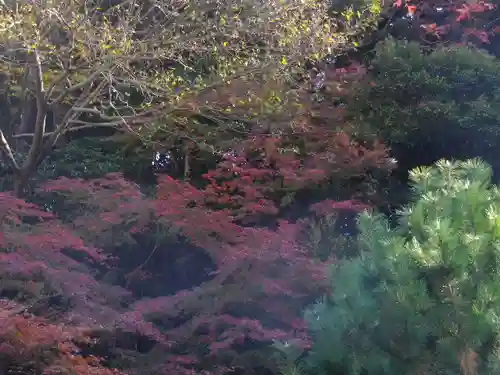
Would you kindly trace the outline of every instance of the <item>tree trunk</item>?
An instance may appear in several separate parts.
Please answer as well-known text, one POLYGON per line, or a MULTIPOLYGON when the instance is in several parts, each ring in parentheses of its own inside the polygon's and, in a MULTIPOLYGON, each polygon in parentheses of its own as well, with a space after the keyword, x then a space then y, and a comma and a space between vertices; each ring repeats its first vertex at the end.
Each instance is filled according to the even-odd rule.
POLYGON ((18 198, 23 198, 24 194, 24 189, 26 184, 26 180, 24 177, 20 176, 16 176, 14 183, 14 195, 18 198))

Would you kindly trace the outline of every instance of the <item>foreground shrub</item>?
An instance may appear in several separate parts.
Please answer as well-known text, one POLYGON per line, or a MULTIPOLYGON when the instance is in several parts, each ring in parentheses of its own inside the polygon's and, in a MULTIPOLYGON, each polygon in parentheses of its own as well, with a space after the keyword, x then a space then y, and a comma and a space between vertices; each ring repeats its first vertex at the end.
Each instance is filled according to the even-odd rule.
MULTIPOLYGON (((48 192, 62 194, 69 201, 76 198, 84 214, 76 217, 72 215, 68 227, 92 243, 99 243, 108 248, 119 240, 123 244, 132 243, 138 238, 152 236, 151 228, 160 228, 161 234, 184 239, 205 253, 216 267, 212 272, 209 268, 204 282, 182 290, 165 284, 173 293, 165 293, 147 298, 126 294, 133 291, 134 281, 120 284, 125 290, 101 282, 98 291, 108 296, 110 302, 101 301, 98 309, 89 309, 98 293, 80 292, 90 304, 86 308, 76 305, 68 315, 86 318, 86 322, 95 318, 97 328, 113 332, 116 327, 139 335, 153 342, 154 349, 146 353, 128 352, 129 366, 143 374, 171 373, 186 374, 201 370, 222 373, 232 368, 250 369, 261 364, 255 358, 263 359, 262 366, 273 365, 265 362, 261 351, 274 340, 288 340, 307 348, 310 342, 301 317, 301 310, 328 289, 327 270, 335 254, 323 252, 321 261, 317 259, 318 248, 301 242, 307 229, 301 222, 295 223, 278 220, 276 230, 254 227, 242 227, 236 223, 238 217, 226 209, 212 210, 205 206, 205 192, 186 183, 166 177, 160 179, 156 199, 148 199, 140 194, 134 185, 121 179, 120 175, 109 175, 104 178, 89 181, 63 178, 48 183, 42 188, 48 192), (113 298, 133 302, 125 309, 112 302, 113 298), (148 358, 146 366, 140 357, 148 358)), ((123 264, 120 260, 132 255, 139 260, 130 275, 134 277, 156 277, 169 270, 164 268, 151 268, 150 264, 159 263, 166 259, 183 267, 183 263, 195 256, 195 252, 185 253, 176 258, 177 245, 163 246, 160 238, 151 248, 134 247, 134 254, 124 252, 124 245, 108 255, 110 259, 117 259, 117 264, 123 264)), ((358 210, 366 207, 354 201, 324 203, 319 217, 336 210, 358 210)), ((110 347, 107 351, 116 357, 123 355, 123 348, 110 347)), ((123 274, 127 271, 116 266, 113 271, 123 274)))
POLYGON ((312 336, 312 348, 307 358, 306 368, 315 374, 331 374, 341 371, 346 374, 394 374, 495 373, 499 362, 498 350, 500 327, 500 251, 500 189, 490 183, 492 171, 485 163, 475 160, 454 163, 442 160, 434 166, 415 169, 411 174, 416 200, 401 212, 398 227, 391 228, 385 217, 364 212, 359 220, 361 256, 343 261, 334 266, 331 277, 332 293, 307 310, 306 317, 312 336))

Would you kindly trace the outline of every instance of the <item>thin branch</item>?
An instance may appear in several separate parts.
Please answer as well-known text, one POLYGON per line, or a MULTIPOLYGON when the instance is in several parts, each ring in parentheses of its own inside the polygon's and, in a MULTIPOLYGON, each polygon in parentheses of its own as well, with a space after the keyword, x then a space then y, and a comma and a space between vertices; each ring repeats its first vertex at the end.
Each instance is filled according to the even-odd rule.
POLYGON ((15 172, 17 174, 21 173, 20 172, 20 168, 15 159, 13 153, 9 144, 7 140, 4 135, 3 131, 0 128, 0 149, 15 172))
MULTIPOLYGON (((84 89, 84 88, 89 86, 103 71, 104 70, 98 69, 86 79, 82 82, 78 84, 70 86, 71 87, 66 88, 59 94, 57 98, 52 101, 51 100, 51 105, 54 105, 59 103, 69 94, 80 89, 84 89)), ((47 100, 50 100, 51 95, 47 95, 47 100)))
MULTIPOLYGON (((124 116, 116 115, 118 116, 107 116, 103 114, 100 110, 93 108, 74 107, 69 111, 73 111, 76 113, 86 113, 95 115, 100 117, 98 119, 108 122, 112 122, 125 123, 128 121, 136 121, 140 118, 144 118, 158 111, 158 109, 156 108, 145 110, 143 112, 136 114, 124 116)), ((77 120, 72 120, 70 122, 74 122, 77 120)))
MULTIPOLYGON (((65 115, 61 122, 54 132, 51 133, 38 155, 36 163, 36 167, 39 166, 51 151, 53 147, 57 142, 60 136, 64 134, 70 127, 71 121, 74 121, 77 117, 79 113, 70 109, 65 115)), ((92 86, 90 85, 86 87, 77 99, 73 108, 85 107, 87 105, 98 96, 106 83, 103 79, 92 92, 92 86)))
MULTIPOLYGON (((113 123, 109 122, 103 123, 89 123, 82 121, 77 120, 73 120, 69 123, 79 123, 85 125, 71 127, 66 130, 65 133, 79 131, 81 130, 102 127, 113 127, 117 128, 122 125, 122 121, 113 123)), ((20 133, 22 134, 17 134, 11 137, 17 139, 22 139, 31 138, 35 135, 32 133, 20 133)), ((55 132, 47 132, 43 135, 46 137, 52 136, 55 132)))
POLYGON ((58 85, 62 82, 68 77, 70 73, 70 69, 67 69, 56 78, 51 84, 47 90, 47 92, 45 96, 45 101, 49 103, 50 98, 52 95, 57 86, 58 85))

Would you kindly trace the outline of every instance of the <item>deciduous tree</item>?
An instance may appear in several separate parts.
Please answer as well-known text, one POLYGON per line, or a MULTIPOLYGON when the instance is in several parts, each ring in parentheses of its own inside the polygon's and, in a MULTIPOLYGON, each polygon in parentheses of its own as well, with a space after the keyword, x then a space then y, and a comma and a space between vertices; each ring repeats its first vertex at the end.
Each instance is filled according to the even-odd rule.
POLYGON ((16 176, 16 194, 20 195, 27 180, 64 135, 81 129, 97 127, 112 128, 147 139, 161 139, 169 144, 173 138, 215 147, 223 139, 231 141, 235 133, 260 124, 274 112, 287 113, 276 104, 288 103, 287 108, 293 108, 294 89, 289 85, 303 69, 307 60, 316 59, 343 48, 350 43, 350 33, 339 31, 336 21, 329 19, 324 4, 315 0, 286 2, 270 0, 256 3, 243 0, 235 2, 203 1, 132 2, 128 1, 105 5, 84 1, 58 1, 24 2, 3 5, 0 14, 1 63, 8 76, 4 83, 17 91, 15 97, 27 105, 17 105, 21 125, 10 131, 3 127, 0 142, 4 161, 16 176), (15 150, 13 140, 27 140, 31 143, 23 161, 21 149, 15 150), (199 118, 216 120, 216 126, 201 122, 199 118), (245 118, 239 118, 241 107, 245 108, 245 118), (248 114, 249 102, 256 110, 248 114), (241 90, 233 88, 236 82, 241 90))

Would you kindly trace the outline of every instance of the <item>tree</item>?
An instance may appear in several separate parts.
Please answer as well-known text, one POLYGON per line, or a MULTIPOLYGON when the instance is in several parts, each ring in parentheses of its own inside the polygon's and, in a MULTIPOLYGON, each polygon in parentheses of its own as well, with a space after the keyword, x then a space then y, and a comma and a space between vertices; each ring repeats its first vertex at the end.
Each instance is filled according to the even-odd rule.
POLYGON ((492 169, 480 160, 453 162, 442 160, 431 167, 420 167, 411 172, 412 187, 416 199, 400 212, 398 225, 392 229, 385 217, 374 213, 362 213, 359 220, 361 256, 345 260, 333 266, 331 277, 332 292, 308 309, 306 317, 312 338, 312 350, 307 354, 306 367, 315 374, 330 374, 337 369, 348 374, 377 373, 396 374, 461 372, 465 374, 496 373, 499 361, 498 350, 500 327, 497 317, 500 311, 498 255, 500 195, 498 187, 491 183, 492 169))
POLYGON ((2 91, 16 90, 15 100, 22 102, 15 106, 21 123, 17 129, 8 124, 2 129, 0 142, 4 160, 16 176, 16 194, 20 195, 25 184, 37 167, 65 135, 79 130, 98 127, 115 129, 145 139, 161 139, 168 145, 177 140, 215 148, 220 141, 231 141, 235 134, 257 125, 277 112, 287 113, 277 107, 293 108, 294 90, 283 90, 309 59, 318 59, 349 44, 349 33, 336 33, 336 23, 328 19, 325 5, 314 0, 285 2, 270 0, 256 4, 243 0, 229 3, 207 0, 192 2, 173 1, 165 3, 119 2, 107 5, 61 0, 37 3, 22 3, 3 6, 0 15, 3 70, 9 72, 2 91), (24 160, 20 161, 21 149, 14 150, 13 140, 30 140, 30 147, 24 160))
POLYGON ((326 196, 334 196, 338 199, 353 199, 352 192, 345 186, 356 187, 358 199, 368 200, 378 193, 375 180, 369 177, 376 173, 386 176, 391 172, 394 166, 389 159, 387 149, 378 142, 363 145, 353 140, 345 133, 332 131, 329 127, 304 123, 278 138, 258 134, 252 139, 243 143, 230 154, 226 155, 216 168, 210 171, 203 176, 209 183, 204 189, 204 201, 207 207, 229 209, 237 221, 247 224, 267 218, 280 217, 286 209, 295 206, 306 206, 326 196), (311 198, 304 199, 305 194, 311 198))

